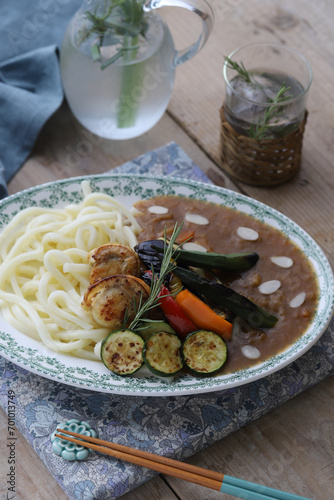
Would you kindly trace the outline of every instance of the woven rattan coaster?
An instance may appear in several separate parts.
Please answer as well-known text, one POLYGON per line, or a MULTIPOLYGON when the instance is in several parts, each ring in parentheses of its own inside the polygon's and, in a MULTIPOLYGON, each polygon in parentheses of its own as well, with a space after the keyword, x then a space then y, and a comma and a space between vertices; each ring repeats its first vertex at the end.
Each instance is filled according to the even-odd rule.
POLYGON ((286 181, 295 175, 300 168, 303 136, 307 118, 307 110, 305 113, 303 121, 298 129, 285 137, 278 139, 257 141, 246 136, 239 135, 225 119, 223 107, 220 109, 221 121, 221 126, 220 155, 223 167, 226 172, 236 179, 248 184, 259 186, 265 186, 276 185, 286 181))

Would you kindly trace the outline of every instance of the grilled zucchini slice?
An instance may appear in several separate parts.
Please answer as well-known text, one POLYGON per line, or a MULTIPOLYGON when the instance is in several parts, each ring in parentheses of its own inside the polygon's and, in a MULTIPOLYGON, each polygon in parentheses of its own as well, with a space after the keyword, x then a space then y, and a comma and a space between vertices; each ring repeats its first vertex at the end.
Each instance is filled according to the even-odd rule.
POLYGON ((194 375, 201 376, 209 376, 221 369, 225 362, 227 357, 227 350, 226 345, 222 338, 217 334, 211 331, 203 330, 199 330, 189 334, 185 340, 183 346, 183 356, 185 365, 194 375))
POLYGON ((175 330, 166 322, 161 320, 155 320, 157 321, 153 321, 147 322, 143 328, 138 329, 138 333, 146 340, 153 334, 162 331, 174 334, 176 334, 175 330))
POLYGON ((183 367, 183 363, 181 351, 182 344, 178 336, 169 332, 161 331, 153 334, 149 338, 145 343, 143 354, 144 362, 152 373, 159 376, 171 376, 176 374, 183 367))
POLYGON ((126 329, 112 332, 102 341, 101 348, 101 358, 106 367, 115 374, 124 376, 133 374, 135 372, 143 365, 143 352, 144 342, 140 335, 126 329))

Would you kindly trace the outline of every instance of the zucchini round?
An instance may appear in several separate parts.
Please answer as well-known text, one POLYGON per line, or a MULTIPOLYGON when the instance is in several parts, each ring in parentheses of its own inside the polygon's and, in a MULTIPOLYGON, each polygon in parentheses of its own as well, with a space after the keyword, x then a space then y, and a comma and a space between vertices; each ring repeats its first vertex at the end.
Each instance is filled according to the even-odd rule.
POLYGON ((143 352, 144 342, 141 336, 129 330, 119 330, 110 333, 102 342, 101 347, 101 359, 107 368, 114 373, 123 376, 130 375, 137 371, 143 364, 143 352))
POLYGON ((153 334, 145 343, 143 354, 144 362, 152 373, 159 376, 171 376, 175 374, 183 367, 183 363, 181 351, 182 343, 178 336, 169 332, 161 331, 153 334))
POLYGON ((174 334, 176 334, 175 330, 166 322, 161 320, 157 320, 155 321, 151 321, 144 324, 146 325, 142 328, 138 329, 138 333, 146 340, 153 334, 162 331, 174 334))
POLYGON ((184 362, 188 369, 195 375, 208 376, 220 370, 226 361, 227 353, 226 345, 222 338, 217 334, 211 331, 203 330, 198 330, 188 335, 183 344, 183 354, 184 362))

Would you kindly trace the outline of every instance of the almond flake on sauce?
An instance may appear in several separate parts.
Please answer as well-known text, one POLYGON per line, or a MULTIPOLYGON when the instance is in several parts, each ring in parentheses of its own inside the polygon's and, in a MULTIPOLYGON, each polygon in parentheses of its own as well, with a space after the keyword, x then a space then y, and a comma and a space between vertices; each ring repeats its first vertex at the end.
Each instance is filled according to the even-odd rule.
POLYGON ((187 213, 185 217, 185 218, 188 222, 193 223, 199 225, 207 225, 209 224, 209 220, 206 218, 198 214, 187 213))
POLYGON ((149 207, 148 210, 150 213, 159 215, 161 214, 165 214, 169 212, 168 208, 161 206, 156 205, 149 207))
POLYGON ((239 237, 245 240, 251 241, 255 241, 257 240, 259 236, 258 232, 250 228, 239 226, 237 230, 237 235, 238 233, 239 237))
POLYGON ((274 256, 270 258, 271 261, 278 266, 284 268, 288 268, 292 267, 293 263, 293 261, 291 258, 284 256, 274 256))
POLYGON ((182 249, 189 251, 196 251, 203 252, 207 252, 207 249, 203 246, 199 244, 192 242, 187 242, 182 245, 182 249))
POLYGON ((260 292, 261 293, 267 295, 268 295, 275 292, 280 288, 281 284, 282 283, 278 280, 271 280, 261 284, 258 288, 260 292))
POLYGON ((292 308, 296 308, 301 306, 304 302, 306 297, 306 293, 305 292, 301 292, 290 301, 289 306, 292 308))
POLYGON ((260 357, 260 351, 256 348, 252 346, 246 345, 245 345, 241 347, 241 351, 244 356, 249 359, 256 359, 260 357))

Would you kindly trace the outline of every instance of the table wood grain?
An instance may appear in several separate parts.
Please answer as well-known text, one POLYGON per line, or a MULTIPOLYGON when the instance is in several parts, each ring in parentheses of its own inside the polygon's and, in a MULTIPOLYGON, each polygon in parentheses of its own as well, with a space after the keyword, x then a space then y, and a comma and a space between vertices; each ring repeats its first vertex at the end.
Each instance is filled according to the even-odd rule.
MULTIPOLYGON (((146 152, 175 140, 208 176, 216 183, 255 198, 282 212, 303 227, 320 245, 333 266, 334 262, 334 105, 332 97, 334 93, 334 3, 330 0, 293 0, 211 0, 216 19, 214 32, 204 50, 194 59, 178 68, 173 95, 167 112, 157 126, 143 136, 133 140, 118 142, 103 140, 91 135, 74 119, 65 103, 45 125, 31 155, 10 183, 9 192, 14 193, 28 187, 62 178, 107 171, 146 152), (256 41, 270 41, 284 44, 301 51, 311 64, 314 76, 308 103, 309 116, 304 138, 302 168, 292 180, 277 187, 259 188, 234 182, 225 175, 219 160, 219 109, 223 101, 224 87, 222 72, 224 57, 240 45, 256 41)), ((191 463, 289 491, 317 500, 333 499, 334 482, 334 379, 330 378, 191 458, 191 463)), ((19 467, 17 471, 17 493, 13 500, 66 500, 67 497, 24 438, 19 433, 17 444, 19 467)), ((123 500, 137 500, 147 497, 157 500, 196 499, 215 500, 223 495, 173 478, 158 476, 125 496, 123 500)), ((176 9, 166 9, 165 15, 172 28, 178 49, 195 35, 190 28, 189 14, 176 9)), ((8 457, 3 451, 0 455, 0 497, 7 499, 6 470, 8 457)), ((7 418, 3 410, 0 414, 1 450, 6 450, 7 418)))

